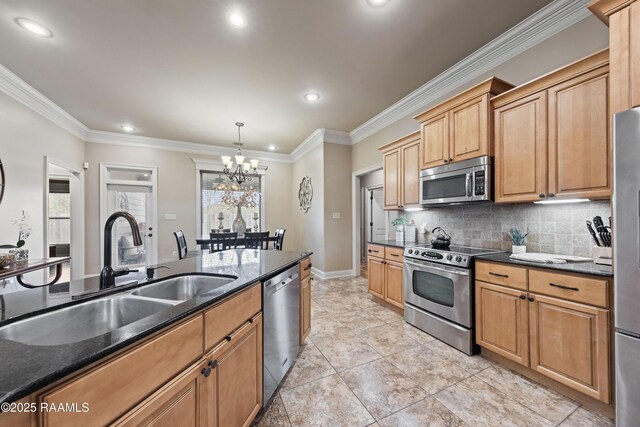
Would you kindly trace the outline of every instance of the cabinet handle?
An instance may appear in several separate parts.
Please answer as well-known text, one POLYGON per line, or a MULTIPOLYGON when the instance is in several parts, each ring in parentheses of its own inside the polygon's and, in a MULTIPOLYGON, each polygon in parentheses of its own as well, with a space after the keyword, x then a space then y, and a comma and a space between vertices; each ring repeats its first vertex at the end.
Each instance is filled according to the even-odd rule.
POLYGON ((303 269, 303 271, 304 271, 308 270, 312 268, 312 264, 310 263, 308 266, 303 269))
POLYGON ((392 253, 390 255, 395 257, 399 257, 401 255, 392 253))
POLYGON ((545 198, 545 194, 543 193, 541 193, 538 195, 540 199, 545 198))
POLYGON ((549 283, 549 286, 556 287, 562 289, 574 291, 579 291, 579 288, 566 286, 553 283, 549 283))
POLYGON ((506 278, 510 277, 508 275, 496 273, 492 272, 489 272, 490 275, 493 275, 499 277, 506 278))
POLYGON ((522 294, 518 297, 522 300, 525 300, 527 298, 525 294, 522 294))
POLYGON ((534 297, 530 296, 529 298, 528 296, 528 301, 531 302, 535 301, 534 297))

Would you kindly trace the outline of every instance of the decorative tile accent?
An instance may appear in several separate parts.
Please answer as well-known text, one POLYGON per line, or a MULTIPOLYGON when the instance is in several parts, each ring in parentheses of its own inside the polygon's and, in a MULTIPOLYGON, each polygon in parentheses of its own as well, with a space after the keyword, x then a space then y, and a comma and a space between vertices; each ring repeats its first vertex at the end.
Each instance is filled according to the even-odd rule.
POLYGON ((495 366, 478 373, 477 377, 489 384, 514 400, 529 408, 556 424, 558 424, 576 410, 578 404, 565 398, 557 393, 535 383, 503 367, 495 366))
POLYGON ((333 375, 292 389, 281 391, 283 403, 293 426, 367 426, 375 421, 365 408, 338 375, 333 375))
POLYGON ((468 426, 464 422, 434 398, 430 397, 414 404, 390 416, 379 421, 380 427, 417 427, 430 426, 463 427, 468 426))
POLYGON ((340 376, 372 415, 379 420, 409 405, 427 397, 425 391, 389 362, 381 359, 340 373, 340 376))

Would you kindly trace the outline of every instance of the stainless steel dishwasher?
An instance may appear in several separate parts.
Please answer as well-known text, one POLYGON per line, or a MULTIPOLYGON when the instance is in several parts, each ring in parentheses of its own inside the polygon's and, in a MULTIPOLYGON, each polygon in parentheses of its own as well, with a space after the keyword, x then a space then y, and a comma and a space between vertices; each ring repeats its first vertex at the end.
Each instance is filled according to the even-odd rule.
POLYGON ((300 326, 300 293, 299 264, 295 266, 262 283, 263 285, 263 373, 263 406, 267 405, 278 386, 296 359, 300 348, 299 340, 300 326))

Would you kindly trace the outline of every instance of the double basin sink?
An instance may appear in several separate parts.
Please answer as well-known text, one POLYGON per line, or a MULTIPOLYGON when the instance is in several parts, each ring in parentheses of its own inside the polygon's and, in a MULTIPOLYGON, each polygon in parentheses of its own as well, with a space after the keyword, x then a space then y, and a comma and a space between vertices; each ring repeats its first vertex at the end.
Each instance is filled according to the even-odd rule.
POLYGON ((209 297, 226 291, 221 287, 237 278, 226 276, 190 275, 171 278, 141 287, 135 290, 112 295, 71 306, 16 322, 0 328, 0 338, 29 345, 51 346, 75 343, 115 331, 137 321, 169 309, 178 304, 200 296, 209 297))

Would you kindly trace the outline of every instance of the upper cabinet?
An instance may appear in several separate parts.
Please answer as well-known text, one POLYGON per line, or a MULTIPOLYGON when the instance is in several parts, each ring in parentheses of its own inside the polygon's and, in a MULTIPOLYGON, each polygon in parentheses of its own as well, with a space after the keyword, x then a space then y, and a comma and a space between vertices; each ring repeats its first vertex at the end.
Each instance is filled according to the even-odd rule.
POLYGON ((421 124, 421 140, 422 156, 420 168, 423 169, 492 154, 491 141, 492 137, 491 108, 490 97, 505 92, 514 86, 495 77, 493 77, 415 117, 421 124))
POLYGON ((607 198, 611 197, 612 165, 610 135, 610 116, 608 107, 609 81, 608 50, 604 50, 518 87, 492 99, 495 124, 495 203, 527 202, 550 198, 607 198))
POLYGON ((421 159, 420 132, 416 132, 378 148, 383 154, 384 180, 384 208, 388 210, 395 210, 420 205, 420 165, 421 159))
POLYGON ((595 0, 587 7, 609 27, 610 41, 609 45, 610 51, 610 113, 614 114, 640 105, 640 1, 632 0, 595 0))

